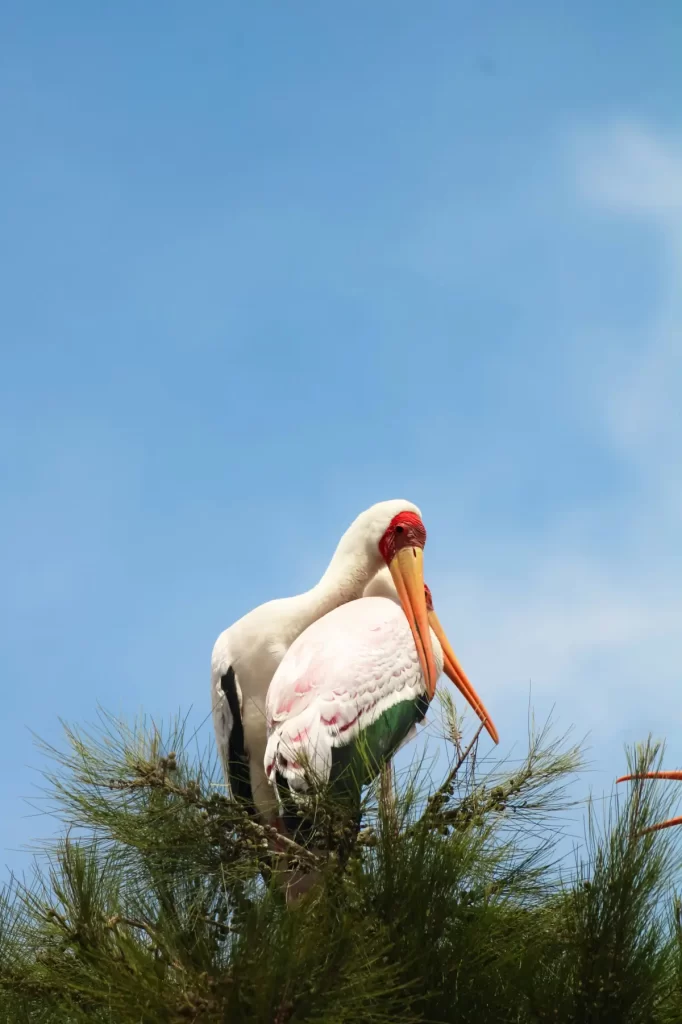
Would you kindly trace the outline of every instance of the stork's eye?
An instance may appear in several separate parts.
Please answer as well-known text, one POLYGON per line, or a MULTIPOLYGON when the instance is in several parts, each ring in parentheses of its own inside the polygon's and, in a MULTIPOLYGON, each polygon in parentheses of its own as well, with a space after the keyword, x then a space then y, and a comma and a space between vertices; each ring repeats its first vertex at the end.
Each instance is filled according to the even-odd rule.
POLYGON ((395 533, 397 534, 401 534, 404 532, 404 528, 402 526, 398 525, 395 529, 395 533))

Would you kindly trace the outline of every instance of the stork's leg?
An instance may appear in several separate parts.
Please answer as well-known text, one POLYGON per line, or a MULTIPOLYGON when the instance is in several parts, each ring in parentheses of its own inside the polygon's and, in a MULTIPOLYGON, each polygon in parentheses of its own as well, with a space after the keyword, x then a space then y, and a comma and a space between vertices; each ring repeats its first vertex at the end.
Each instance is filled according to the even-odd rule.
POLYGON ((383 806, 388 810, 395 802, 395 798, 393 778, 393 769, 392 762, 388 761, 381 767, 380 784, 380 799, 383 806))
POLYGON ((389 760, 382 765, 380 777, 380 791, 379 800, 381 813, 390 824, 392 834, 397 831, 396 808, 396 796, 395 791, 393 766, 392 761, 389 760))

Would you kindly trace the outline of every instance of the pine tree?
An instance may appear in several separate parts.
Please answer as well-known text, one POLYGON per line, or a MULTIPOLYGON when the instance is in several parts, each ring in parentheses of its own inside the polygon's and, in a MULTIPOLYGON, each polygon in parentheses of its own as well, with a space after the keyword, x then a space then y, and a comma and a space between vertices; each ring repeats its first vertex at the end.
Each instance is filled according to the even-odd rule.
MULTIPOLYGON (((227 795, 210 761, 189 755, 182 721, 164 731, 140 721, 133 729, 104 714, 96 731, 67 728, 65 750, 48 750, 54 763, 45 794, 65 827, 61 839, 39 853, 32 879, 12 882, 0 901, 0 1021, 143 1024, 154 1022, 251 1022, 267 1024, 407 1024, 411 1022, 573 1022, 577 1024, 670 1024, 682 1020, 682 919, 674 892, 677 851, 675 830, 642 835, 642 830, 667 814, 674 788, 637 782, 610 804, 603 821, 591 806, 584 857, 569 871, 556 862, 555 822, 568 805, 566 786, 583 765, 580 749, 542 730, 530 738, 528 754, 516 768, 478 763, 475 748, 460 749, 460 725, 446 704, 454 757, 445 778, 434 786, 424 763, 416 765, 389 796, 387 783, 367 793, 359 832, 321 795, 316 840, 309 847, 252 821, 227 795), (288 905, 272 858, 274 840, 285 846, 289 861, 318 880, 304 897, 288 905)), ((663 750, 649 742, 631 753, 631 767, 640 771, 658 767, 663 750)))

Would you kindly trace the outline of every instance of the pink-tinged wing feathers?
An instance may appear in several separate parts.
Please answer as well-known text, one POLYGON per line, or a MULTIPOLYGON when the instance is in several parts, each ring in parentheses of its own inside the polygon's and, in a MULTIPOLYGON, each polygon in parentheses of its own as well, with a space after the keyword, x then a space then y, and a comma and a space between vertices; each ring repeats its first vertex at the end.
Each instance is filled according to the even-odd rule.
MULTIPOLYGON (((307 628, 291 646, 273 677, 267 696, 266 711, 269 738, 265 758, 265 771, 271 779, 275 767, 287 778, 292 789, 305 789, 303 770, 298 756, 302 750, 315 776, 323 780, 328 778, 333 748, 349 742, 384 711, 398 701, 414 698, 423 692, 424 684, 412 633, 402 609, 393 601, 379 597, 370 597, 348 603, 331 612, 307 628)), ((440 647, 436 641, 434 649, 439 670, 442 666, 440 647)))

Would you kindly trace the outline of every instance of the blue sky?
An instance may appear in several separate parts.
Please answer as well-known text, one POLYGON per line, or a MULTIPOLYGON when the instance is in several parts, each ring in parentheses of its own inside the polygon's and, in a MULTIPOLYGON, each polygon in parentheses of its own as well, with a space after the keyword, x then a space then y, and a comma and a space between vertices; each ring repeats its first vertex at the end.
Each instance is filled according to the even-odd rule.
POLYGON ((257 602, 305 588, 318 578, 349 520, 374 501, 403 496, 421 505, 429 532, 426 569, 440 616, 501 731, 503 752, 524 744, 530 685, 536 713, 591 734, 593 769, 584 784, 602 790, 622 767, 622 744, 654 732, 669 738, 668 764, 682 764, 682 530, 682 413, 682 74, 677 3, 509 3, 165 4, 6 1, 0 14, 0 351, 0 668, 4 698, 0 760, 0 862, 15 870, 27 864, 20 845, 51 828, 26 807, 42 763, 28 729, 56 741, 59 719, 91 721, 97 704, 130 716, 142 708, 159 719, 191 706, 198 725, 207 713, 209 651, 218 632, 257 602))

